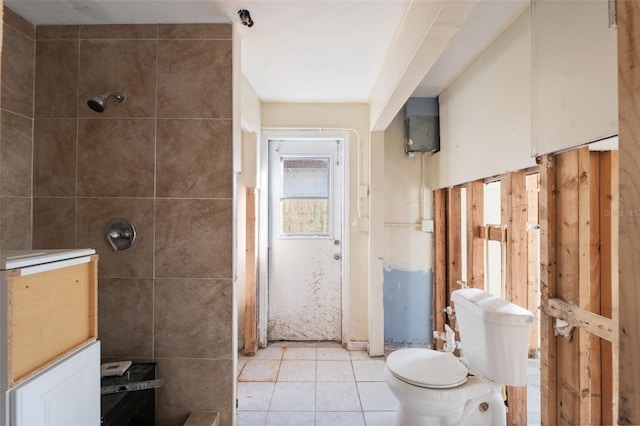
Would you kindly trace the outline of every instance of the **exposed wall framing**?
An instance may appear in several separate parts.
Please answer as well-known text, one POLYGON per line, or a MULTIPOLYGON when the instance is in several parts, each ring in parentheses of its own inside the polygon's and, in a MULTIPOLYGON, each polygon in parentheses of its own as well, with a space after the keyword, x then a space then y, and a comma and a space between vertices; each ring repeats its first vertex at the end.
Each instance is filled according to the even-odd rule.
POLYGON ((462 212, 461 205, 461 187, 457 186, 448 189, 447 198, 447 265, 447 303, 450 304, 450 297, 452 292, 459 288, 458 281, 462 280, 462 243, 461 239, 462 233, 461 216, 462 212))
POLYGON ((640 263, 637 258, 640 251, 640 217, 636 213, 640 212, 640 131, 640 72, 640 1, 617 0, 618 77, 620 172, 619 223, 620 227, 619 242, 619 301, 619 403, 618 424, 640 424, 640 398, 638 394, 640 387, 640 318, 639 312, 640 302, 640 287, 636 282, 640 274, 640 263))
MULTIPOLYGON (((610 253, 610 256, 602 256, 600 263, 600 314, 606 318, 610 318, 615 325, 619 325, 618 310, 618 262, 618 246, 619 231, 618 216, 606 213, 618 211, 619 183, 619 152, 600 152, 600 212, 605 212, 600 217, 600 247, 601 253, 610 253)), ((608 339, 601 341, 602 389, 602 424, 613 425, 617 421, 618 403, 618 356, 619 350, 617 341, 608 339)), ((618 334, 618 327, 614 330, 618 334)))
MULTIPOLYGON (((466 186, 466 204, 463 209, 461 196, 462 186, 434 191, 434 214, 435 266, 434 305, 434 330, 442 331, 447 320, 447 315, 440 310, 451 305, 451 293, 457 289, 461 288, 462 273, 463 269, 462 253, 465 249, 467 253, 467 284, 472 287, 484 288, 484 241, 482 231, 483 215, 484 183, 480 181, 473 181, 466 186), (466 215, 466 247, 462 246, 462 214, 466 215)), ((435 340, 435 349, 441 349, 443 345, 441 341, 435 340)))
POLYGON ((616 224, 611 215, 616 203, 616 152, 590 152, 587 147, 540 158, 541 290, 541 339, 542 343, 541 364, 542 424, 612 424, 611 407, 617 392, 612 384, 614 367, 612 357, 617 339, 615 317, 602 315, 616 311, 615 283, 611 281, 617 260, 611 237, 617 233, 616 224))
MULTIPOLYGON (((541 297, 541 307, 548 306, 549 299, 555 297, 557 276, 556 247, 556 234, 555 230, 556 216, 555 194, 556 190, 556 175, 552 156, 545 155, 539 159, 540 171, 540 186, 539 203, 540 225, 541 297)), ((542 313, 540 317, 541 361, 541 425, 553 425, 557 423, 557 377, 556 340, 553 327, 554 319, 550 316, 542 313)))
POLYGON ((484 252, 485 244, 480 228, 484 223, 484 181, 473 181, 468 184, 466 190, 466 220, 467 278, 467 283, 470 287, 483 289, 485 278, 484 264, 485 256, 484 252))
POLYGON ((505 233, 506 228, 503 228, 502 225, 492 225, 488 224, 480 226, 480 235, 486 240, 501 242, 506 241, 506 231, 505 233))
POLYGON ((246 230, 245 285, 245 304, 244 337, 244 353, 247 355, 255 355, 257 348, 257 327, 256 304, 256 294, 257 290, 256 279, 256 266, 257 262, 256 251, 256 198, 255 189, 246 188, 246 230))
MULTIPOLYGON (((508 268, 504 273, 506 294, 508 299, 527 308, 529 300, 528 293, 529 282, 526 277, 533 274, 536 280, 538 275, 530 271, 528 263, 531 257, 528 241, 528 233, 529 209, 535 208, 536 212, 533 216, 537 225, 537 177, 535 181, 535 200, 531 200, 532 195, 527 192, 527 178, 526 171, 518 171, 505 176, 501 182, 502 200, 502 225, 484 225, 484 196, 485 182, 478 180, 465 185, 466 206, 461 205, 461 186, 434 191, 435 241, 435 287, 434 294, 435 330, 442 331, 446 322, 446 315, 439 310, 450 304, 450 294, 460 287, 459 282, 462 277, 462 268, 466 266, 467 283, 470 287, 485 288, 485 245, 487 239, 501 241, 502 247, 503 264, 508 268), (466 220, 466 245, 464 248, 461 239, 463 230, 461 228, 463 213, 466 220), (462 250, 466 251, 466 265, 462 265, 462 250)), ((526 388, 507 388, 507 399, 509 407, 508 418, 509 425, 526 425, 527 419, 526 388)), ((535 269, 538 269, 536 244, 535 269)), ((441 348, 441 342, 436 341, 436 348, 441 348)), ((538 311, 537 298, 533 310, 538 311)))
MULTIPOLYGON (((461 198, 462 186, 450 187, 447 194, 447 217, 446 221, 447 225, 447 279, 446 298, 447 306, 452 306, 451 297, 452 292, 460 288, 460 284, 462 281, 462 270, 463 266, 462 261, 462 203, 461 198)), ((455 339, 459 341, 459 336, 456 323, 450 325, 455 332, 455 339)), ((459 355, 458 350, 453 353, 459 355)))
POLYGON ((539 333, 540 325, 539 321, 540 289, 539 226, 539 173, 534 173, 526 176, 527 186, 527 273, 527 309, 534 315, 534 323, 530 326, 529 345, 529 358, 538 358, 540 345, 539 340, 539 333))
MULTIPOLYGON (((590 234, 589 245, 589 255, 587 259, 582 258, 581 268, 585 266, 589 276, 583 278, 589 280, 588 289, 581 289, 581 293, 586 290, 585 296, 581 298, 588 311, 600 315, 601 311, 600 301, 601 297, 601 268, 600 243, 601 239, 600 216, 599 212, 600 206, 600 168, 600 152, 591 152, 588 159, 589 163, 589 183, 588 187, 589 193, 589 222, 583 225, 590 234), (588 258, 589 264, 583 264, 588 258)), ((590 406, 591 411, 590 416, 591 424, 602 424, 602 370, 601 337, 595 334, 589 335, 583 331, 585 339, 583 346, 588 346, 590 352, 589 369, 591 373, 590 384, 591 389, 590 406), (586 339, 590 339, 587 343, 586 339)))
MULTIPOLYGON (((528 203, 526 181, 526 172, 522 170, 508 174, 501 182, 501 222, 507 229, 506 262, 506 268, 504 272, 506 279, 505 298, 511 302, 527 308, 527 295, 528 287, 526 279, 528 275, 527 268, 527 211, 528 203)), ((507 402, 509 407, 507 421, 509 425, 527 425, 527 396, 526 387, 507 387, 507 402)))
MULTIPOLYGON (((434 224, 435 262, 434 299, 434 330, 438 331, 442 331, 446 322, 446 315, 440 311, 447 306, 448 300, 447 269, 447 224, 446 219, 447 189, 441 189, 434 192, 434 224)), ((443 341, 435 339, 435 349, 443 349, 443 341)))
POLYGON ((507 248, 506 277, 507 281, 506 294, 506 299, 523 307, 527 307, 527 286, 522 283, 527 275, 527 252, 526 248, 527 236, 527 205, 526 174, 524 170, 508 174, 501 182, 501 218, 502 224, 507 226, 507 248))

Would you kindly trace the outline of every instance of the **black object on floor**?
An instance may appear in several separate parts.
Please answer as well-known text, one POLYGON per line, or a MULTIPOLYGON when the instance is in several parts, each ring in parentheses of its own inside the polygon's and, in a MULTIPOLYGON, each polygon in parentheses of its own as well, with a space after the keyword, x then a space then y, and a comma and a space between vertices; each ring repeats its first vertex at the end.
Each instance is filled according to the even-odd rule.
POLYGON ((156 379, 156 363, 134 363, 122 376, 102 377, 101 382, 101 422, 103 426, 155 426, 155 388, 162 384, 162 380, 156 379))

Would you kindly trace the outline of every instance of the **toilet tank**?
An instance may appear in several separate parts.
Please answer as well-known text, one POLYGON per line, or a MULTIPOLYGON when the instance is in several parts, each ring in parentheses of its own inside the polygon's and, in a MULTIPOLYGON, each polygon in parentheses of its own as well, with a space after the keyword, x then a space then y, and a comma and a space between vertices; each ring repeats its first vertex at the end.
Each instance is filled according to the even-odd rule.
POLYGON ((494 382, 511 386, 526 386, 527 372, 528 344, 529 328, 533 321, 533 315, 526 309, 479 289, 463 289, 454 291, 452 295, 462 348, 462 355, 474 369, 494 382))

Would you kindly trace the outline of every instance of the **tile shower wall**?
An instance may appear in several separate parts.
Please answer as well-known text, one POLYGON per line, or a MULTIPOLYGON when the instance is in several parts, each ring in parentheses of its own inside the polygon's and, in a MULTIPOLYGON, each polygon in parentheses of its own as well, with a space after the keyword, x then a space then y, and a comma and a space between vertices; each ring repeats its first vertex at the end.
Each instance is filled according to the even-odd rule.
POLYGON ((18 249, 30 249, 32 236, 31 216, 32 206, 32 138, 34 103, 34 69, 35 27, 5 6, 3 22, 2 77, 0 120, 0 248, 5 250, 18 249))
POLYGON ((231 27, 227 24, 172 25, 38 26, 36 32, 34 163, 34 248, 93 247, 100 254, 99 281, 99 332, 104 360, 158 361, 159 374, 166 381, 158 393, 158 425, 182 425, 191 411, 210 410, 221 412, 221 424, 230 425, 234 401, 232 357, 232 97, 231 27), (132 248, 116 253, 105 242, 104 227, 113 218, 130 219, 139 234, 132 248), (102 115, 87 108, 88 98, 110 91, 124 91, 128 97, 122 105, 111 101, 102 115))

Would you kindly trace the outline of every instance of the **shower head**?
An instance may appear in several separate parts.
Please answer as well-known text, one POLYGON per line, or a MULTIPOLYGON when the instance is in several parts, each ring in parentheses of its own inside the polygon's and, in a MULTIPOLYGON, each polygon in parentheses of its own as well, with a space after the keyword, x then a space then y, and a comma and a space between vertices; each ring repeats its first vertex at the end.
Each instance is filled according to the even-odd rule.
POLYGON ((113 97, 120 103, 124 102, 127 96, 122 92, 109 92, 91 98, 87 101, 87 105, 93 110, 99 113, 105 112, 106 104, 107 100, 111 97, 113 97))

